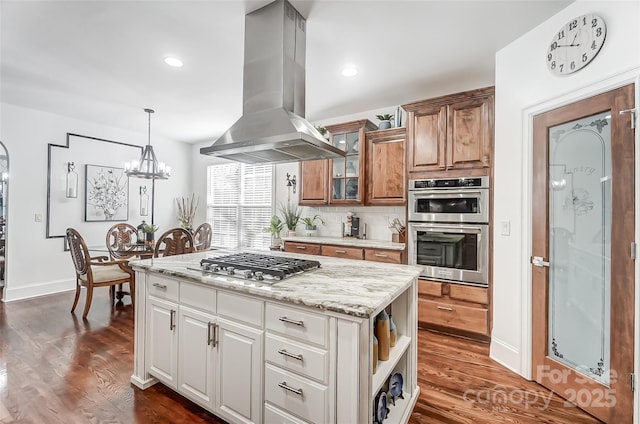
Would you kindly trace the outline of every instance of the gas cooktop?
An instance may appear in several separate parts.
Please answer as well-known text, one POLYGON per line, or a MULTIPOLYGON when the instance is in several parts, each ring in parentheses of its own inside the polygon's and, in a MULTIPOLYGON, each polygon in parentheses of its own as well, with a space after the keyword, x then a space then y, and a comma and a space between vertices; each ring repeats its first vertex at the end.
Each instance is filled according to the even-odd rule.
POLYGON ((200 263, 200 268, 188 268, 201 271, 206 275, 220 275, 271 284, 289 277, 308 271, 315 269, 320 268, 320 262, 316 261, 251 253, 238 253, 227 255, 202 259, 200 263))

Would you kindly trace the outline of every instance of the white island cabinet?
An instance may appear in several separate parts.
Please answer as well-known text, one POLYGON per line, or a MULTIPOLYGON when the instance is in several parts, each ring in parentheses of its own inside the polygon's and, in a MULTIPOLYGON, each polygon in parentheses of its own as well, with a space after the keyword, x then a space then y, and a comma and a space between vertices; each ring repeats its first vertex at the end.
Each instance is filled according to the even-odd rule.
POLYGON ((419 394, 417 383, 417 277, 421 269, 409 266, 280 253, 275 256, 297 256, 321 261, 321 267, 271 284, 267 284, 224 276, 211 276, 190 268, 197 268, 202 258, 226 253, 209 252, 132 262, 137 278, 134 350, 134 371, 130 382, 142 389, 161 382, 229 423, 354 423, 373 424, 375 402, 381 391, 389 391, 389 377, 402 375, 402 395, 388 402, 389 412, 384 424, 407 423, 419 394), (398 341, 390 351, 389 360, 378 362, 377 372, 373 373, 373 335, 375 318, 383 309, 391 313, 398 330, 398 341))

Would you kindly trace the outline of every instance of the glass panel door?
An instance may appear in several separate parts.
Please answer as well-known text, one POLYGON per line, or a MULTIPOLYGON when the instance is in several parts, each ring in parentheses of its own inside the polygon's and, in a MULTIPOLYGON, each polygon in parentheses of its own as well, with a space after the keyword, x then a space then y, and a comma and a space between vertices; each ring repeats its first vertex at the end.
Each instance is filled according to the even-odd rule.
POLYGON ((610 365, 611 221, 612 202, 611 191, 611 113, 608 111, 549 128, 549 269, 548 356, 604 384, 609 384, 610 365))

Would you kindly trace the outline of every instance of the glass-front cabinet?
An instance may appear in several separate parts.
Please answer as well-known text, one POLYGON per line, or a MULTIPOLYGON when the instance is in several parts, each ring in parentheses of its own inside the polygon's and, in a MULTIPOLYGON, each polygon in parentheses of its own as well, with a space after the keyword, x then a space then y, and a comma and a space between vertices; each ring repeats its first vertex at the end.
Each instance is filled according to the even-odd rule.
POLYGON ((346 157, 334 159, 329 161, 330 180, 329 185, 330 191, 329 204, 362 204, 364 200, 364 172, 365 132, 375 130, 376 126, 368 120, 361 120, 327 127, 331 135, 330 143, 346 152, 346 157))

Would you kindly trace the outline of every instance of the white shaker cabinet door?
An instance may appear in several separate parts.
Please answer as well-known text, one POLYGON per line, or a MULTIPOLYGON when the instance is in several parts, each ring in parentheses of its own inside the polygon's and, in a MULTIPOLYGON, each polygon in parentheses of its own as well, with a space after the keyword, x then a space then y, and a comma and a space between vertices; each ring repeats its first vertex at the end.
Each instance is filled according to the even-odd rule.
POLYGON ((206 407, 213 407, 214 403, 215 359, 215 317, 186 307, 181 306, 179 311, 178 386, 178 391, 185 396, 206 407))
POLYGON ((231 422, 252 423, 261 423, 262 399, 262 365, 263 331, 218 318, 217 336, 218 340, 218 380, 216 409, 223 417, 227 417, 231 422))
POLYGON ((149 373, 169 387, 176 389, 177 385, 177 315, 178 305, 174 303, 161 300, 153 297, 149 297, 147 303, 147 337, 149 373))

